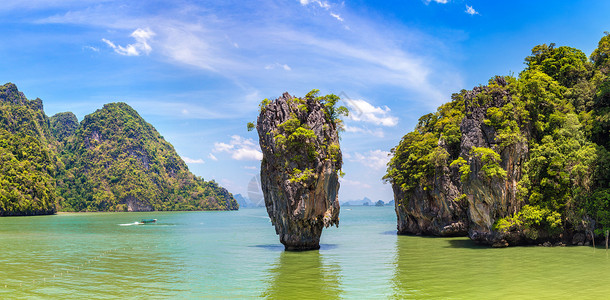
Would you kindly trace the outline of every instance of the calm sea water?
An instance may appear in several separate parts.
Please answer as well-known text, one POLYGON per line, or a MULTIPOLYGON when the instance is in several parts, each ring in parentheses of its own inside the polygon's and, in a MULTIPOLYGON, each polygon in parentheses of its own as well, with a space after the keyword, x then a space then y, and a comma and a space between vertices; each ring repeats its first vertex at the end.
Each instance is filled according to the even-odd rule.
POLYGON ((526 247, 495 249, 477 246, 465 238, 427 238, 395 235, 396 218, 392 207, 342 207, 340 228, 325 229, 320 251, 284 252, 264 209, 246 209, 235 212, 176 212, 63 214, 51 216, 0 218, 0 298, 83 299, 169 298, 173 299, 210 298, 330 299, 337 298, 359 299, 408 298, 479 299, 519 298, 546 299, 569 298, 606 298, 610 291, 610 257, 604 249, 588 247, 526 247), (156 218, 159 222, 149 225, 132 225, 143 218, 156 218))

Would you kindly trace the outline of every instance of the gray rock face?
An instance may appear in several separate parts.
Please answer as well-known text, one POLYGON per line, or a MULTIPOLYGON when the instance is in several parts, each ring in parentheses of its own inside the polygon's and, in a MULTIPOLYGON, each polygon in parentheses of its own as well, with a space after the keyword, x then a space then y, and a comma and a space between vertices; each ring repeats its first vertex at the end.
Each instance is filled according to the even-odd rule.
POLYGON ((342 164, 342 158, 336 124, 331 121, 319 100, 295 98, 285 92, 281 97, 262 108, 256 126, 263 155, 261 166, 261 184, 267 210, 270 218, 280 239, 286 250, 302 250, 319 249, 319 240, 323 228, 339 224, 338 173, 342 164))
MULTIPOLYGON (((414 192, 407 195, 401 190, 399 186, 393 185, 395 199, 407 199, 401 202, 407 204, 405 205, 398 200, 395 205, 398 221, 398 234, 407 234, 447 236, 463 236, 467 235, 468 220, 466 212, 466 203, 463 201, 455 201, 461 195, 460 186, 460 178, 458 172, 445 166, 443 167, 437 167, 433 183, 433 189, 426 189, 422 187, 416 188, 414 192)), ((441 140, 439 142, 440 147, 445 147, 441 140)))
MULTIPOLYGON (((444 236, 468 236, 473 240, 498 247, 523 243, 525 238, 519 233, 502 234, 492 229, 496 220, 513 214, 519 211, 522 205, 517 198, 517 185, 522 176, 522 167, 527 159, 528 152, 527 139, 529 132, 525 131, 523 140, 504 147, 498 145, 494 128, 485 124, 487 110, 491 107, 501 107, 512 100, 508 92, 501 90, 490 91, 487 87, 476 87, 464 95, 465 107, 465 115, 460 126, 462 134, 459 152, 459 156, 465 158, 471 170, 467 180, 461 181, 457 166, 453 167, 442 166, 436 167, 434 178, 431 178, 432 188, 419 187, 406 195, 399 186, 393 185, 395 199, 404 199, 396 202, 399 234, 416 234, 444 236), (494 148, 500 155, 500 167, 507 172, 506 178, 486 178, 480 171, 484 164, 478 156, 472 154, 471 150, 476 147, 494 148), (491 99, 483 104, 478 103, 477 95, 484 91, 491 92, 491 99)), ((438 145, 448 152, 450 151, 440 138, 438 145)), ((502 86, 507 83, 502 78, 497 78, 497 83, 502 86)))
MULTIPOLYGON (((506 236, 494 231, 492 227, 496 220, 509 216, 519 211, 523 205, 517 198, 517 185, 522 176, 522 167, 527 159, 528 152, 527 137, 529 132, 524 132, 526 139, 504 147, 498 147, 495 130, 490 126, 484 124, 487 110, 491 107, 502 107, 511 100, 511 96, 508 92, 497 90, 493 92, 491 100, 485 105, 477 105, 475 96, 487 87, 476 87, 466 95, 465 100, 466 114, 461 124, 462 139, 461 144, 461 156, 466 158, 471 167, 471 174, 467 181, 463 182, 461 189, 463 194, 467 195, 468 207, 468 219, 469 225, 468 234, 471 239, 492 245, 504 245, 508 240, 514 244, 519 242, 520 236, 506 236), (498 149, 501 158, 500 167, 508 172, 505 179, 494 178, 490 179, 482 176, 480 171, 484 164, 479 157, 471 155, 470 150, 475 147, 482 147, 498 149)), ((501 85, 506 82, 497 82, 501 85)))

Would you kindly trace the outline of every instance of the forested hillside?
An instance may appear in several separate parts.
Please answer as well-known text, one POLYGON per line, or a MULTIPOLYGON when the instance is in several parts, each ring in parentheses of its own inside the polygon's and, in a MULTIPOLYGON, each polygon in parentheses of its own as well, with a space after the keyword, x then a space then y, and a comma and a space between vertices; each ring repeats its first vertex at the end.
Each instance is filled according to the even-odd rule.
POLYGON ((55 177, 58 163, 55 151, 57 144, 50 133, 49 121, 43 111, 42 101, 38 99, 29 101, 13 84, 0 85, 0 215, 23 215, 50 214, 55 212, 57 200, 55 185, 55 177))
POLYGON ((50 118, 45 116, 41 99, 29 100, 11 82, 0 87, 0 215, 20 215, 51 214, 57 211, 125 211, 160 210, 233 210, 239 207, 229 192, 212 181, 208 182, 192 174, 171 145, 161 137, 157 131, 125 103, 112 103, 86 117, 80 125, 73 113, 60 113, 50 118))
POLYGON ((78 211, 171 210, 207 210, 238 209, 237 205, 231 194, 213 182, 206 182, 190 173, 185 163, 177 154, 172 145, 165 141, 155 129, 141 118, 138 113, 125 103, 111 103, 84 118, 73 138, 68 139, 61 156, 66 167, 59 177, 59 189, 65 200, 62 204, 62 209, 78 211))
POLYGON ((385 179, 392 183, 395 195, 399 234, 468 235, 473 239, 498 246, 546 241, 556 241, 575 244, 584 242, 594 233, 599 235, 610 229, 610 44, 610 36, 607 32, 589 58, 580 50, 565 46, 557 47, 553 44, 536 46, 525 60, 526 67, 516 78, 511 76, 495 76, 486 85, 452 95, 452 101, 441 106, 436 112, 421 117, 414 131, 405 135, 398 146, 392 150, 393 154, 385 179))

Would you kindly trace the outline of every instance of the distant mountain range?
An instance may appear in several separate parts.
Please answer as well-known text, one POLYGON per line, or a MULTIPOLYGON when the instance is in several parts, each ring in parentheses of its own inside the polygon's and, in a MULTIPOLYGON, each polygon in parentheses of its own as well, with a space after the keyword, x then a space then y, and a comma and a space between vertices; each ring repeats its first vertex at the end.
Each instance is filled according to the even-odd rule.
MULTIPOLYGON (((385 201, 381 200, 376 201, 372 201, 370 198, 366 197, 362 198, 364 199, 356 200, 352 200, 341 202, 340 201, 341 206, 374 206, 380 201, 385 205, 394 205, 394 200, 390 200, 392 201, 386 203, 385 201)), ((376 205, 379 206, 381 205, 376 205)))
POLYGON ((239 208, 258 208, 265 207, 264 201, 262 201, 255 203, 248 198, 240 194, 237 194, 233 196, 239 205, 239 208))

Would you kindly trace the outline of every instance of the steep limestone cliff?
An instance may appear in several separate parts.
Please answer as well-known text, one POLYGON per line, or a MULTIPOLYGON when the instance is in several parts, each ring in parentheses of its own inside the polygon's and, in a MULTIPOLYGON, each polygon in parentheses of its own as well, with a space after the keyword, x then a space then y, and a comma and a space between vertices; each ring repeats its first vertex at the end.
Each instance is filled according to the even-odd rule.
MULTIPOLYGON (((456 171, 451 169, 446 165, 441 165, 435 167, 431 188, 423 186, 419 186, 409 193, 401 189, 399 185, 393 185, 394 199, 403 199, 403 201, 395 202, 398 224, 398 234, 407 234, 449 236, 463 236, 467 234, 468 226, 468 221, 466 213, 466 205, 465 201, 453 201, 460 198, 460 178, 456 171)), ((439 147, 446 151, 446 144, 441 140, 439 140, 439 147)))
POLYGON ((507 83, 503 77, 496 77, 492 87, 486 86, 475 88, 464 95, 465 116, 460 125, 462 136, 460 147, 460 157, 464 158, 470 166, 470 173, 467 179, 462 182, 461 189, 468 203, 468 234, 471 239, 498 246, 507 244, 505 238, 509 238, 515 244, 521 237, 507 236, 492 229, 498 219, 507 217, 519 211, 524 204, 517 198, 517 188, 522 176, 522 167, 527 158, 528 152, 527 138, 530 134, 524 131, 513 141, 509 143, 503 143, 496 130, 489 121, 488 111, 492 108, 501 108, 512 102, 512 95, 506 90, 507 83), (501 174, 492 174, 484 169, 490 168, 496 162, 501 174), (499 153, 499 158, 494 162, 492 157, 499 153))
POLYGON ((339 224, 338 173, 342 165, 342 156, 339 145, 337 112, 333 106, 339 98, 333 95, 318 98, 315 91, 304 98, 296 98, 286 93, 274 101, 263 101, 256 126, 263 155, 261 166, 261 184, 268 213, 279 237, 286 250, 303 250, 318 249, 320 237, 323 228, 339 224))
POLYGON ((390 164, 387 180, 392 181, 397 213, 399 234, 416 234, 444 236, 468 236, 472 239, 489 245, 502 246, 521 243, 525 240, 521 233, 501 233, 493 228, 497 220, 516 214, 524 204, 517 198, 518 184, 522 177, 522 168, 528 156, 527 138, 531 134, 521 120, 515 120, 513 134, 506 137, 505 128, 494 123, 492 113, 507 107, 513 100, 505 78, 497 77, 487 86, 480 86, 453 96, 453 101, 439 108, 437 113, 422 117, 416 131, 406 135, 400 145, 393 149, 395 156, 390 164), (404 162, 411 166, 405 168, 404 162))

